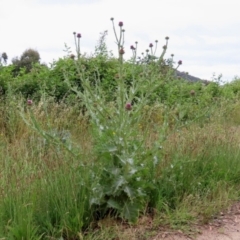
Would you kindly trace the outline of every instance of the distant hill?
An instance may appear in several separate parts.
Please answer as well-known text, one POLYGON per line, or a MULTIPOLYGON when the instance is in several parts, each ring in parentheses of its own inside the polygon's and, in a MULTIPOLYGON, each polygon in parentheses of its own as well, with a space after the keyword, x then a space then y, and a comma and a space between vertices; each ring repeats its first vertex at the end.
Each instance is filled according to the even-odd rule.
POLYGON ((209 84, 211 81, 201 79, 197 77, 190 75, 189 74, 185 72, 181 72, 177 70, 175 70, 176 74, 176 76, 186 80, 190 82, 196 82, 200 81, 204 83, 205 84, 209 84))

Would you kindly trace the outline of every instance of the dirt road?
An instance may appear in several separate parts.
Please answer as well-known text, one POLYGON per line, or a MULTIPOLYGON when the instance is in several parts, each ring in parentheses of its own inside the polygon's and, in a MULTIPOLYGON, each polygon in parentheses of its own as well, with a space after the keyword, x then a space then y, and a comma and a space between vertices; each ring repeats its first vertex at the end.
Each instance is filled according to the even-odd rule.
POLYGON ((184 234, 180 232, 170 233, 169 232, 161 233, 152 240, 158 240, 162 239, 167 240, 218 240, 240 240, 240 201, 232 206, 225 212, 220 213, 219 216, 206 226, 199 226, 199 234, 195 235, 184 235, 184 234))

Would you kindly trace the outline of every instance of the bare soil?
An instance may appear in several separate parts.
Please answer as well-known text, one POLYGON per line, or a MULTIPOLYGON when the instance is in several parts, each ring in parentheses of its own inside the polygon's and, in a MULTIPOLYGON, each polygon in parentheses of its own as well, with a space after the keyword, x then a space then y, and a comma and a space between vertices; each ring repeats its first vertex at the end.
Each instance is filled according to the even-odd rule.
POLYGON ((162 239, 167 240, 219 240, 240 240, 240 202, 239 202, 237 203, 236 203, 224 212, 222 212, 212 221, 206 225, 202 226, 198 226, 197 229, 199 230, 197 234, 191 235, 187 235, 181 232, 182 231, 170 232, 162 232, 160 233, 156 236, 151 239, 152 240, 158 240, 162 239))

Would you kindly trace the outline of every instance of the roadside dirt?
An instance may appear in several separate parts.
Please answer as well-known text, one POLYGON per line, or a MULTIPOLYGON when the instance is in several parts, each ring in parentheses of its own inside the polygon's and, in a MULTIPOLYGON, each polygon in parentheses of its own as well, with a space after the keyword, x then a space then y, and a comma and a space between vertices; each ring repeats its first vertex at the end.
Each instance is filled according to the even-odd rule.
POLYGON ((240 202, 236 203, 232 206, 226 211, 225 212, 221 212, 215 219, 208 224, 204 226, 200 226, 196 228, 199 230, 199 234, 193 235, 186 235, 179 231, 180 232, 162 232, 160 233, 156 236, 151 239, 154 240, 190 240, 240 240, 240 202))

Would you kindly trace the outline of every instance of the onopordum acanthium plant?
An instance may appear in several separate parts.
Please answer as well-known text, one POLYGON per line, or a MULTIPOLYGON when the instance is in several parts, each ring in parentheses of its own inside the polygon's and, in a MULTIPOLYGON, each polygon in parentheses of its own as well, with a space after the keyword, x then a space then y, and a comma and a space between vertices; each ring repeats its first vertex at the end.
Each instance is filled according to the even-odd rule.
MULTIPOLYGON (((135 74, 134 68, 137 67, 136 57, 137 55, 137 41, 135 47, 130 47, 133 53, 132 64, 133 68, 131 86, 127 85, 124 78, 124 55, 125 51, 124 44, 124 35, 123 22, 118 23, 120 34, 118 36, 113 19, 111 17, 118 50, 118 77, 116 80, 116 88, 113 93, 115 101, 110 103, 106 101, 102 85, 98 77, 94 83, 89 81, 81 56, 80 49, 80 40, 81 34, 74 35, 78 59, 74 61, 81 80, 83 91, 79 91, 76 86, 71 88, 80 98, 86 108, 89 115, 92 129, 93 139, 93 146, 95 153, 95 160, 94 164, 102 174, 95 176, 95 185, 92 191, 91 205, 95 207, 98 217, 102 217, 106 214, 110 213, 127 220, 131 222, 135 222, 141 212, 145 211, 148 204, 151 200, 151 193, 154 189, 153 179, 154 171, 160 159, 157 143, 148 150, 145 143, 147 131, 139 131, 139 126, 143 117, 141 111, 144 106, 148 104, 150 95, 158 88, 160 83, 156 79, 154 73, 148 78, 138 78, 135 74)), ((154 66, 161 66, 167 47, 166 43, 160 56, 154 66)), ((142 72, 153 70, 152 65, 142 64, 142 72)), ((150 44, 150 48, 154 47, 150 44)))

